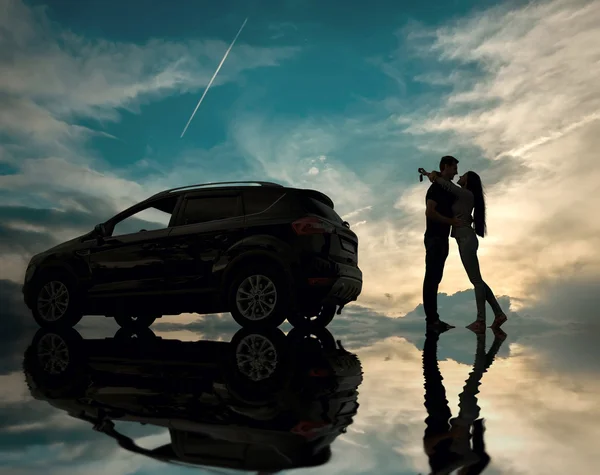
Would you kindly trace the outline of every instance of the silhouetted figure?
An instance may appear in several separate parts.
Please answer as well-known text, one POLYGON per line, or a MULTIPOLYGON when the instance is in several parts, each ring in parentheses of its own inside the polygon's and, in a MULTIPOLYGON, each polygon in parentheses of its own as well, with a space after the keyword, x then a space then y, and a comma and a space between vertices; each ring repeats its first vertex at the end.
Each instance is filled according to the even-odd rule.
POLYGON ((471 282, 474 286, 477 308, 477 319, 467 327, 479 332, 485 331, 486 317, 486 300, 494 310, 495 318, 492 327, 500 327, 507 319, 492 291, 482 278, 477 253, 479 242, 477 236, 484 237, 486 233, 485 202, 483 187, 480 176, 471 170, 460 177, 456 186, 447 175, 435 173, 426 173, 432 183, 438 185, 455 197, 452 206, 452 214, 456 220, 452 227, 452 235, 457 242, 462 263, 471 282))
POLYGON ((439 336, 438 332, 427 332, 423 353, 423 364, 425 383, 425 405, 428 415, 425 420, 426 426, 423 442, 425 451, 428 457, 432 475, 448 474, 460 468, 459 475, 474 475, 482 473, 489 463, 490 458, 485 449, 483 420, 479 418, 480 409, 476 397, 482 376, 492 363, 506 336, 507 335, 498 328, 495 332, 495 339, 489 351, 485 354, 485 333, 477 335, 477 347, 473 368, 459 397, 460 411, 458 417, 452 419, 437 360, 437 345, 439 336))
MULTIPOLYGON (((449 250, 449 238, 451 225, 459 223, 457 219, 453 218, 452 205, 456 199, 454 195, 437 183, 432 183, 426 194, 426 229, 424 239, 424 243, 426 251, 426 266, 423 287, 423 303, 427 326, 434 329, 443 331, 453 327, 440 320, 437 310, 437 296, 439 285, 442 279, 445 263, 449 250)), ((458 160, 451 156, 443 156, 440 162, 441 175, 448 180, 452 180, 457 173, 458 160)))

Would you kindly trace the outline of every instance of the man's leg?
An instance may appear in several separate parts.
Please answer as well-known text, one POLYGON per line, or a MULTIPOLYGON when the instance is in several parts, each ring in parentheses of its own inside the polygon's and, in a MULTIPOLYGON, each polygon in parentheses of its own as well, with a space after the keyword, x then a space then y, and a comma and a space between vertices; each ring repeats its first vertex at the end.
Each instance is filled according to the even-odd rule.
POLYGON ((445 262, 447 258, 449 250, 449 243, 447 238, 441 238, 437 237, 429 238, 425 237, 426 259, 426 266, 423 287, 423 304, 427 323, 433 323, 439 320, 439 315, 437 311, 437 296, 439 285, 442 279, 445 262))

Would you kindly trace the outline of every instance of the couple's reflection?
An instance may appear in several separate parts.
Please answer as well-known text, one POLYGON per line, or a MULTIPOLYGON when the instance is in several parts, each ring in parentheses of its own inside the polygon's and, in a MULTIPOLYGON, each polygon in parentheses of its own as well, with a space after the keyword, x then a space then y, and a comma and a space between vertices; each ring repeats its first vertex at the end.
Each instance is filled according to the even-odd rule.
POLYGON ((484 426, 477 400, 481 378, 490 366, 506 337, 502 330, 498 329, 494 331, 494 340, 488 352, 485 351, 486 341, 486 333, 476 334, 477 340, 475 358, 472 370, 459 397, 459 413, 457 417, 452 418, 441 373, 438 364, 437 351, 440 334, 436 332, 427 332, 423 353, 423 365, 425 384, 425 406, 427 411, 426 426, 423 442, 425 451, 428 457, 432 475, 449 474, 458 469, 458 475, 474 475, 482 473, 490 462, 490 457, 486 451, 484 440, 484 426))

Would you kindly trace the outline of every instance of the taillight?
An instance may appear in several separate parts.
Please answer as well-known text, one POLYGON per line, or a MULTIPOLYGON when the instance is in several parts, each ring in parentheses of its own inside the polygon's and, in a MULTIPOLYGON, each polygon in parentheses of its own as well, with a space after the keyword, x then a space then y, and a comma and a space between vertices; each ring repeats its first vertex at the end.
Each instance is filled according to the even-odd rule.
POLYGON ((309 371, 309 376, 312 377, 327 377, 331 374, 329 370, 327 369, 314 368, 309 371))
POLYGON ((330 234, 334 232, 335 228, 332 224, 326 221, 320 219, 316 217, 306 217, 297 220, 292 223, 292 226, 296 234, 300 235, 323 234, 330 234))
POLYGON ((305 437, 310 437, 317 431, 326 427, 331 425, 323 422, 302 421, 295 426, 295 427, 291 429, 291 432, 301 435, 305 437))

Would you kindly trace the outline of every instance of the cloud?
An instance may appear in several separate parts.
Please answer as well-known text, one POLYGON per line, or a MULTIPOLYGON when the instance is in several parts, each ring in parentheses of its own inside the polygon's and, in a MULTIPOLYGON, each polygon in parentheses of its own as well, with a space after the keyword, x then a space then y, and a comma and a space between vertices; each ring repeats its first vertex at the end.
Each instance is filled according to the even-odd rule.
MULTIPOLYGON (((43 8, 30 8, 17 0, 10 0, 4 3, 2 45, 11 50, 3 55, 5 67, 0 84, 0 91, 18 96, 30 97, 42 101, 52 111, 59 114, 81 114, 94 117, 97 112, 104 118, 114 118, 115 108, 132 106, 146 95, 161 94, 174 90, 179 92, 194 91, 206 85, 227 46, 226 42, 218 40, 171 42, 160 39, 152 39, 142 45, 98 39, 89 40, 63 29, 49 21, 43 8), (102 116, 103 110, 108 112, 109 116, 102 116)), ((275 65, 295 52, 295 48, 276 48, 266 49, 240 44, 237 53, 233 52, 221 82, 230 80, 243 70, 275 65)))
MULTIPOLYGON (((177 42, 153 38, 142 44, 84 38, 51 21, 45 7, 30 7, 18 0, 2 2, 2 18, 0 26, 0 135, 3 139, 0 148, 0 162, 10 167, 12 173, 0 175, 0 188, 11 193, 19 203, 29 205, 44 192, 55 191, 87 194, 98 197, 108 196, 116 207, 122 208, 147 197, 154 189, 129 178, 123 178, 120 170, 115 170, 90 148, 90 139, 97 137, 116 138, 101 130, 106 122, 119 120, 123 111, 138 112, 143 104, 161 99, 170 94, 195 93, 206 85, 227 46, 226 41, 191 39, 177 42)), ((290 47, 263 48, 241 43, 237 45, 215 85, 236 81, 243 72, 262 67, 272 67, 295 54, 298 49, 290 47)))
POLYGON ((0 282, 0 375, 7 375, 20 370, 23 357, 23 353, 26 342, 30 340, 35 332, 37 327, 29 311, 24 304, 21 290, 21 286, 10 281, 2 279, 0 282))
MULTIPOLYGON (((505 5, 489 9, 435 29, 408 28, 407 44, 424 55, 432 75, 444 69, 450 74, 463 75, 471 71, 471 81, 451 81, 439 89, 441 100, 434 106, 427 104, 401 118, 405 132, 426 142, 449 138, 462 148, 460 170, 478 170, 487 186, 488 221, 489 236, 482 240, 479 254, 485 277, 496 292, 523 298, 522 304, 537 298, 545 280, 560 275, 596 275, 600 270, 600 226, 590 216, 598 206, 597 188, 600 172, 595 165, 598 140, 600 89, 595 79, 600 72, 600 38, 596 26, 600 20, 600 7, 597 2, 556 0, 523 6, 505 5), (574 170, 587 170, 582 175, 574 170)), ((416 185, 405 190, 396 204, 397 209, 415 219, 422 216, 423 192, 416 185)), ((441 289, 450 293, 470 285, 460 275, 461 266, 452 248, 441 289)), ((414 236, 410 249, 421 254, 414 236)), ((417 261, 412 258, 407 267, 417 266, 417 261)))

